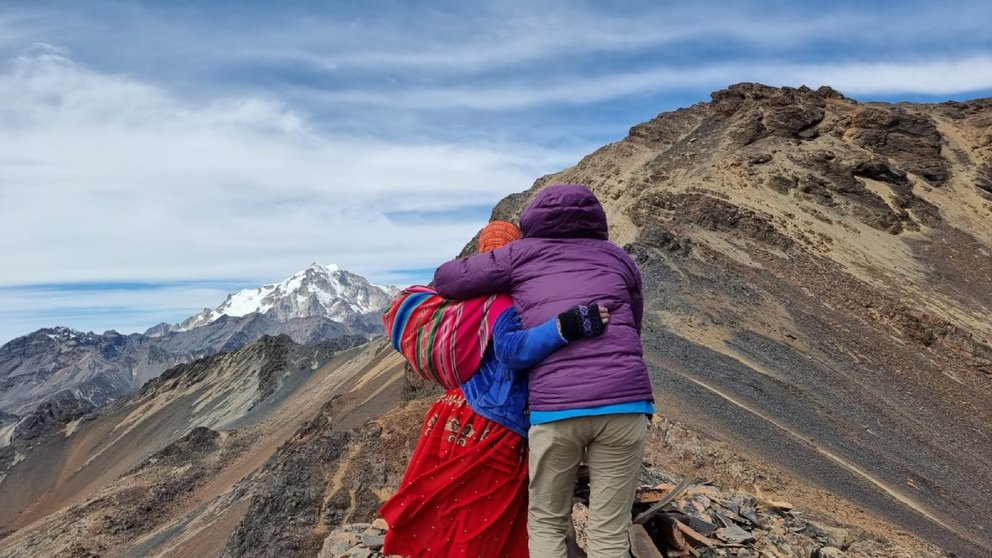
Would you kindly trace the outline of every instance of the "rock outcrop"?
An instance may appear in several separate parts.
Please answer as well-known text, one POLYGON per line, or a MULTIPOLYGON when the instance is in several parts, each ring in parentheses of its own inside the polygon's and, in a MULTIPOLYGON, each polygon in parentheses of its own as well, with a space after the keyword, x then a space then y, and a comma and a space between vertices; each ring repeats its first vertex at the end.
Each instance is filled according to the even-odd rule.
POLYGON ((992 495, 980 478, 992 478, 992 452, 987 425, 992 423, 992 381, 989 352, 992 347, 992 293, 992 199, 989 194, 991 100, 936 104, 859 103, 830 89, 780 88, 740 83, 712 94, 712 101, 663 114, 631 129, 628 137, 592 153, 572 168, 539 179, 530 191, 510 196, 496 206, 492 217, 513 220, 536 192, 550 183, 587 183, 606 206, 611 238, 636 258, 644 277, 647 305, 643 340, 661 412, 715 436, 741 444, 753 454, 797 473, 965 557, 992 553, 985 503, 992 495))

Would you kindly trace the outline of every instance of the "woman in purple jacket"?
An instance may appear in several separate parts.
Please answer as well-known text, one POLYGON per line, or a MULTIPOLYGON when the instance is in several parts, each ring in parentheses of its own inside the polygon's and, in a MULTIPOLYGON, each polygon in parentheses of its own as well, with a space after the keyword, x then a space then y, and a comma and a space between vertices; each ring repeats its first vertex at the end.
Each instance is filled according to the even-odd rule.
POLYGON ((565 538, 571 511, 573 486, 580 461, 584 459, 590 470, 589 556, 593 558, 628 557, 627 532, 647 426, 646 416, 654 413, 652 389, 641 351, 640 333, 643 304, 639 269, 625 252, 607 240, 606 213, 592 192, 582 185, 553 185, 541 191, 520 217, 523 239, 490 252, 446 263, 436 271, 434 281, 437 291, 444 297, 462 299, 496 293, 510 293, 524 328, 537 326, 572 307, 594 301, 608 309, 611 322, 600 337, 573 342, 542 361, 530 371, 528 400, 532 425, 529 432, 529 503, 528 526, 531 556, 543 558, 566 558, 565 538))

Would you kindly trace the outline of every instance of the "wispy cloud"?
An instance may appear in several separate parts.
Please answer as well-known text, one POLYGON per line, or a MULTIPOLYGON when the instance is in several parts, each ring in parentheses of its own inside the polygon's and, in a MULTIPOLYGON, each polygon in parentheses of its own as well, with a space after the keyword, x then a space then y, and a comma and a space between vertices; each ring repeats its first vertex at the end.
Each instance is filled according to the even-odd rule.
MULTIPOLYGON (((305 115, 264 97, 219 99, 204 103, 186 102, 151 82, 96 72, 71 60, 57 49, 39 47, 9 63, 0 76, 0 249, 5 255, 0 272, 0 286, 73 281, 161 281, 234 277, 262 282, 280 280, 311 261, 334 262, 377 280, 394 268, 409 268, 438 263, 455 254, 488 217, 476 211, 473 219, 450 219, 463 207, 492 206, 502 195, 527 188, 534 177, 566 164, 565 155, 549 149, 405 141, 314 133, 305 115), (423 218, 396 218, 421 214, 423 218)), ((9 289, 0 292, 0 313, 26 312, 33 308, 117 307, 100 299, 101 292, 78 292, 60 299, 9 289)), ((146 291, 123 288, 113 291, 114 300, 147 309, 146 291)), ((184 287, 184 297, 154 295, 157 302, 187 309, 195 297, 184 287)))
POLYGON ((769 0, 714 4, 701 3, 528 1, 399 3, 391 1, 259 4, 221 1, 204 4, 93 2, 80 3, 6 2, 0 9, 0 277, 0 320, 12 329, 60 323, 58 311, 72 324, 127 328, 141 311, 149 315, 145 328, 165 316, 219 303, 223 293, 203 282, 225 277, 256 284, 281 280, 311 261, 334 262, 382 284, 420 280, 432 266, 457 253, 501 196, 526 189, 538 176, 564 168, 605 142, 619 140, 631 125, 742 80, 782 85, 827 84, 856 97, 947 96, 992 89, 992 37, 986 31, 992 5, 970 2, 835 2, 822 6, 769 0), (105 285, 90 290, 70 285, 105 285))
POLYGON ((360 91, 329 93, 323 97, 327 102, 371 106, 384 106, 431 110, 476 110, 495 111, 518 110, 551 105, 579 105, 597 103, 660 91, 712 89, 743 81, 753 81, 776 85, 815 87, 829 85, 849 94, 952 94, 992 89, 992 56, 983 54, 950 59, 920 60, 901 62, 853 62, 821 64, 784 64, 780 63, 724 62, 686 67, 665 66, 599 75, 571 76, 565 81, 558 79, 489 87, 448 87, 409 89, 383 93, 360 91))
POLYGON ((983 54, 960 57, 898 62, 876 61, 789 67, 783 68, 783 78, 777 78, 766 70, 767 82, 775 84, 785 80, 820 85, 829 85, 853 95, 866 94, 957 94, 992 89, 992 55, 983 54))
POLYGON ((10 11, 0 13, 0 47, 7 47, 22 48, 25 42, 34 42, 35 38, 59 29, 61 25, 45 17, 44 13, 36 10, 15 9, 10 11))
POLYGON ((241 9, 227 10, 214 6, 173 10, 149 4, 139 8, 88 9, 74 13, 70 20, 125 19, 140 25, 124 27, 117 33, 127 40, 143 32, 170 53, 183 52, 193 47, 202 55, 201 64, 264 61, 300 61, 328 71, 413 71, 424 80, 445 79, 446 72, 493 73, 509 68, 540 72, 561 62, 585 70, 602 60, 590 55, 641 53, 653 59, 700 59, 735 52, 830 58, 837 54, 900 53, 915 54, 952 41, 963 46, 988 45, 983 32, 992 7, 969 1, 927 2, 838 2, 816 7, 789 2, 763 1, 670 4, 647 1, 621 3, 519 0, 469 5, 456 1, 414 5, 372 1, 354 10, 331 4, 303 9, 287 6, 280 10, 241 9), (837 50, 823 51, 824 44, 837 50))
POLYGON ((414 210, 386 211, 383 215, 392 222, 399 224, 418 223, 422 224, 436 222, 465 222, 475 224, 487 221, 493 208, 492 204, 482 204, 436 209, 427 208, 414 210))

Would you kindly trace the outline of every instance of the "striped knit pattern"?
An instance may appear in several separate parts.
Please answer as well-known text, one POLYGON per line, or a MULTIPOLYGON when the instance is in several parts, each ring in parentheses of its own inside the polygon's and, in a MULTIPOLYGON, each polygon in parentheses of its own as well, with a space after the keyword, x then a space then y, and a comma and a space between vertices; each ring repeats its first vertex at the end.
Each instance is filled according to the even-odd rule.
POLYGON ((399 293, 391 302, 382 319, 394 348, 404 356, 418 375, 427 380, 449 389, 458 387, 478 369, 489 343, 494 322, 500 313, 512 305, 512 301, 508 295, 496 295, 460 301, 445 299, 428 287, 414 286, 399 293))

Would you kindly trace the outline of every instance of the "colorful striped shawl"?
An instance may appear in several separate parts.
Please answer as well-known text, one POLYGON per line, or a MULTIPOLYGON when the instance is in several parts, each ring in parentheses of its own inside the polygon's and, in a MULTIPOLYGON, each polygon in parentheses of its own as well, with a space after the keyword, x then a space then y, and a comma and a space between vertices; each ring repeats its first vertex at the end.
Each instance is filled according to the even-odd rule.
POLYGON ((458 387, 478 370, 492 334, 493 325, 497 317, 513 304, 509 295, 496 295, 459 301, 443 298, 432 289, 422 286, 412 286, 402 291, 392 300, 383 317, 385 327, 394 348, 404 356, 418 375, 447 389, 458 387))

